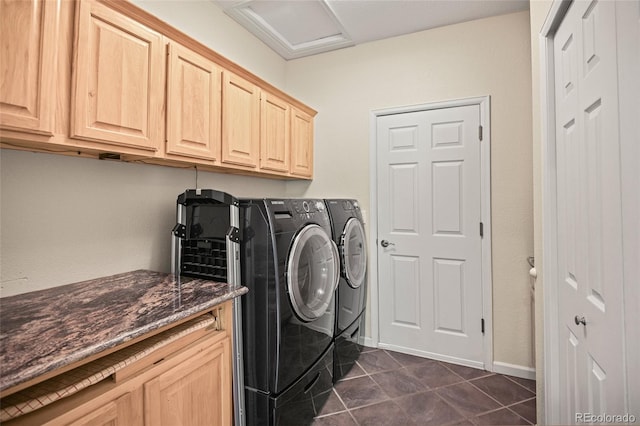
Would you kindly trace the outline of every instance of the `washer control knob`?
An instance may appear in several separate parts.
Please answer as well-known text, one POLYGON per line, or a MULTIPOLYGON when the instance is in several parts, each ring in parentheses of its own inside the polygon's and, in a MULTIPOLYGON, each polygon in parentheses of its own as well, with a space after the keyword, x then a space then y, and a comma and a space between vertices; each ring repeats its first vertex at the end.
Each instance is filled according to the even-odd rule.
POLYGON ((308 202, 307 201, 303 201, 302 205, 304 210, 304 211, 308 213, 310 211, 310 207, 308 202))

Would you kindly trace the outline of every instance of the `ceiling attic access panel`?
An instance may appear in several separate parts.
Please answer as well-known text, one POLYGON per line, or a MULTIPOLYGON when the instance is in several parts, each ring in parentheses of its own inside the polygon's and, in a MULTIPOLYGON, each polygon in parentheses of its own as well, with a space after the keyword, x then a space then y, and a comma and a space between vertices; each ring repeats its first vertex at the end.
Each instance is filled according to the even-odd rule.
POLYGON ((284 58, 289 60, 351 46, 355 44, 334 12, 329 3, 323 0, 309 1, 280 1, 264 0, 230 1, 222 0, 218 2, 225 12, 284 58))

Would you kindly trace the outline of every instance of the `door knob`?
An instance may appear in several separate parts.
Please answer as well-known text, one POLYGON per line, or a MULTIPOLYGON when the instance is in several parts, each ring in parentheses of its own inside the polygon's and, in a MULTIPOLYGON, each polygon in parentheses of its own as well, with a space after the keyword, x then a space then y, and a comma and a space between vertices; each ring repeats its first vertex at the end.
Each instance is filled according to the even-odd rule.
POLYGON ((382 240, 380 244, 381 244, 381 246, 385 248, 392 245, 394 246, 395 244, 390 242, 386 240, 382 240))
POLYGON ((576 315, 574 319, 576 325, 580 325, 581 324, 586 326, 586 320, 584 316, 580 316, 576 315))

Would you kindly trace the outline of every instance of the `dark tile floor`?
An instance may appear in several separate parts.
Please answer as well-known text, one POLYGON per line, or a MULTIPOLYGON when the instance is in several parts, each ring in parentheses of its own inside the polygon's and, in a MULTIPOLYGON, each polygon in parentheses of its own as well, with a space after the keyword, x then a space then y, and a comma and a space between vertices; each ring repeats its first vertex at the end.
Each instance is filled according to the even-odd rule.
POLYGON ((322 426, 373 425, 377 426, 434 425, 527 425, 536 423, 535 381, 522 379, 380 349, 365 348, 356 363, 344 379, 336 384, 330 396, 322 406, 317 408, 318 412, 313 425, 322 426))

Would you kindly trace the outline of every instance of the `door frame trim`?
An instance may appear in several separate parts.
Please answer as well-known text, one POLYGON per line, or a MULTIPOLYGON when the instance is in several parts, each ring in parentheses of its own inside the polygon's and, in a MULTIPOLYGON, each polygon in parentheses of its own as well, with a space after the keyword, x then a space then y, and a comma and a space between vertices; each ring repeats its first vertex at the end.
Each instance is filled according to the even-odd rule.
POLYGON ((555 114, 555 71, 553 42, 555 33, 566 15, 573 0, 554 0, 539 34, 541 90, 540 95, 542 161, 543 190, 542 195, 542 231, 543 257, 542 268, 544 327, 543 326, 544 340, 543 362, 544 368, 544 424, 558 424, 560 420, 559 346, 558 291, 556 286, 558 266, 557 261, 557 224, 555 218, 557 214, 557 196, 555 114))
POLYGON ((478 105, 480 110, 480 124, 483 128, 483 138, 481 142, 480 160, 481 172, 481 220, 484 225, 484 236, 481 242, 482 291, 483 299, 482 310, 485 323, 485 332, 483 340, 483 358, 484 368, 489 371, 494 371, 493 358, 492 264, 491 238, 492 234, 491 215, 491 145, 490 95, 477 97, 458 99, 405 106, 380 109, 370 111, 370 211, 369 233, 371 237, 368 242, 369 248, 369 270, 373 272, 369 274, 370 294, 370 301, 371 339, 366 341, 367 346, 379 347, 379 328, 378 265, 377 248, 378 234, 377 159, 377 120, 379 116, 474 105, 478 105))

